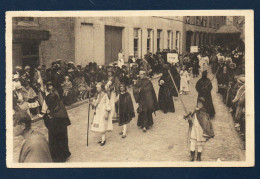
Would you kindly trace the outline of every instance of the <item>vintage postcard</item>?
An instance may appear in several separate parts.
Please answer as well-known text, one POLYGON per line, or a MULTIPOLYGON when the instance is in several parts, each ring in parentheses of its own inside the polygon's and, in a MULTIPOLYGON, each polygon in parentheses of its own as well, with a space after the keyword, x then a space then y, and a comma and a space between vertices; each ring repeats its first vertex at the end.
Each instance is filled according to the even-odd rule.
POLYGON ((166 10, 161 11, 6 11, 6 141, 7 147, 6 164, 8 168, 25 168, 124 167, 251 167, 255 166, 254 79, 254 10, 166 10))

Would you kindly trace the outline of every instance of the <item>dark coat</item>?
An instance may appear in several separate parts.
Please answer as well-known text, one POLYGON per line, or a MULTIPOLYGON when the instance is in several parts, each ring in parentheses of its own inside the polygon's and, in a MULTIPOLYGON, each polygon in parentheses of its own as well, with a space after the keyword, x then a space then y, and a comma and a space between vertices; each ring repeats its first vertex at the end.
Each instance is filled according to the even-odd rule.
POLYGON ((210 80, 211 79, 205 78, 201 78, 201 80, 200 78, 196 84, 196 89, 198 93, 198 97, 203 97, 205 100, 205 107, 210 116, 210 117, 214 117, 215 113, 215 111, 212 100, 211 92, 212 88, 212 84, 210 80))
MULTIPOLYGON (((172 66, 170 70, 172 76, 174 80, 177 87, 178 91, 180 90, 180 76, 175 66, 172 66)), ((178 93, 175 88, 173 88, 172 95, 176 97, 178 97, 178 93)))
POLYGON ((150 80, 145 78, 146 79, 139 79, 133 87, 133 91, 135 100, 139 105, 142 111, 151 111, 153 112, 159 109, 156 95, 152 84, 150 80))
POLYGON ((128 124, 132 119, 133 118, 135 117, 135 114, 132 100, 130 94, 127 92, 123 93, 125 94, 120 94, 119 97, 119 126, 126 124, 128 124))
POLYGON ((160 110, 164 111, 165 113, 168 112, 175 112, 175 109, 173 99, 172 97, 175 89, 174 86, 173 82, 171 80, 170 75, 169 77, 168 73, 164 73, 164 74, 159 80, 160 90, 159 88, 158 101, 160 110), (160 84, 161 79, 162 80, 164 81, 164 84, 160 84))

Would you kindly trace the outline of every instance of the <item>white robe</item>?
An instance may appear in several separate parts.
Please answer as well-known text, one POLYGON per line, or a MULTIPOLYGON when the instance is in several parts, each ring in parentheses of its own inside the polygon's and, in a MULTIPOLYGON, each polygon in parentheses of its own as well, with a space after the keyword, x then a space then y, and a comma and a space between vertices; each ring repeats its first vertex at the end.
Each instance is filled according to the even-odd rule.
POLYGON ((180 91, 184 91, 186 92, 190 91, 189 88, 188 80, 189 81, 190 81, 190 77, 188 72, 185 70, 186 71, 181 70, 180 73, 181 80, 180 83, 180 91))
POLYGON ((124 57, 123 53, 120 53, 119 51, 118 56, 118 65, 121 69, 124 64, 124 57))
POLYGON ((110 112, 111 111, 110 102, 107 94, 106 93, 102 96, 99 95, 97 99, 93 100, 95 101, 93 102, 96 107, 96 109, 93 121, 91 128, 92 131, 97 132, 101 132, 112 131, 113 129, 112 120, 108 118, 109 119, 105 119, 106 112, 110 112), (101 99, 98 105, 97 104, 97 103, 99 100, 100 97, 101 99))

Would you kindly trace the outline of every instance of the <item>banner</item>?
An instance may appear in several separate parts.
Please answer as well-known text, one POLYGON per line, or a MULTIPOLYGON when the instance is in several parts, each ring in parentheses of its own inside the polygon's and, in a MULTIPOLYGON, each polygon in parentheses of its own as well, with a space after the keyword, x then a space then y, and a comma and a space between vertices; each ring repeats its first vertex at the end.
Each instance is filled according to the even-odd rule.
POLYGON ((198 51, 198 46, 191 46, 190 49, 190 53, 197 53, 198 51))
POLYGON ((167 53, 167 62, 172 63, 178 63, 179 62, 178 55, 177 53, 167 53))

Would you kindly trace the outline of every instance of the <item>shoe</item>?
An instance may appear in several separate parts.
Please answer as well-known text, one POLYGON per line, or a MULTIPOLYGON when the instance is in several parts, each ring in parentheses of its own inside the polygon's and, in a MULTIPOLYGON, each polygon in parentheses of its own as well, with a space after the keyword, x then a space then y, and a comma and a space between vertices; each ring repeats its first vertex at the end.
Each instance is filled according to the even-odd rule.
POLYGON ((144 132, 148 131, 147 130, 144 126, 143 131, 144 132))
POLYGON ((240 126, 237 122, 235 125, 235 128, 241 127, 240 126))
POLYGON ((106 140, 102 142, 101 141, 100 146, 104 146, 106 142, 106 140))
POLYGON ((102 139, 101 139, 98 141, 99 145, 102 141, 102 139))
POLYGON ((201 161, 201 152, 197 152, 197 161, 201 161))
POLYGON ((121 138, 126 138, 126 134, 121 136, 123 137, 121 138))
POLYGON ((119 134, 119 135, 123 135, 123 134, 122 130, 119 134))
POLYGON ((190 161, 194 161, 195 153, 195 151, 190 151, 190 161))

